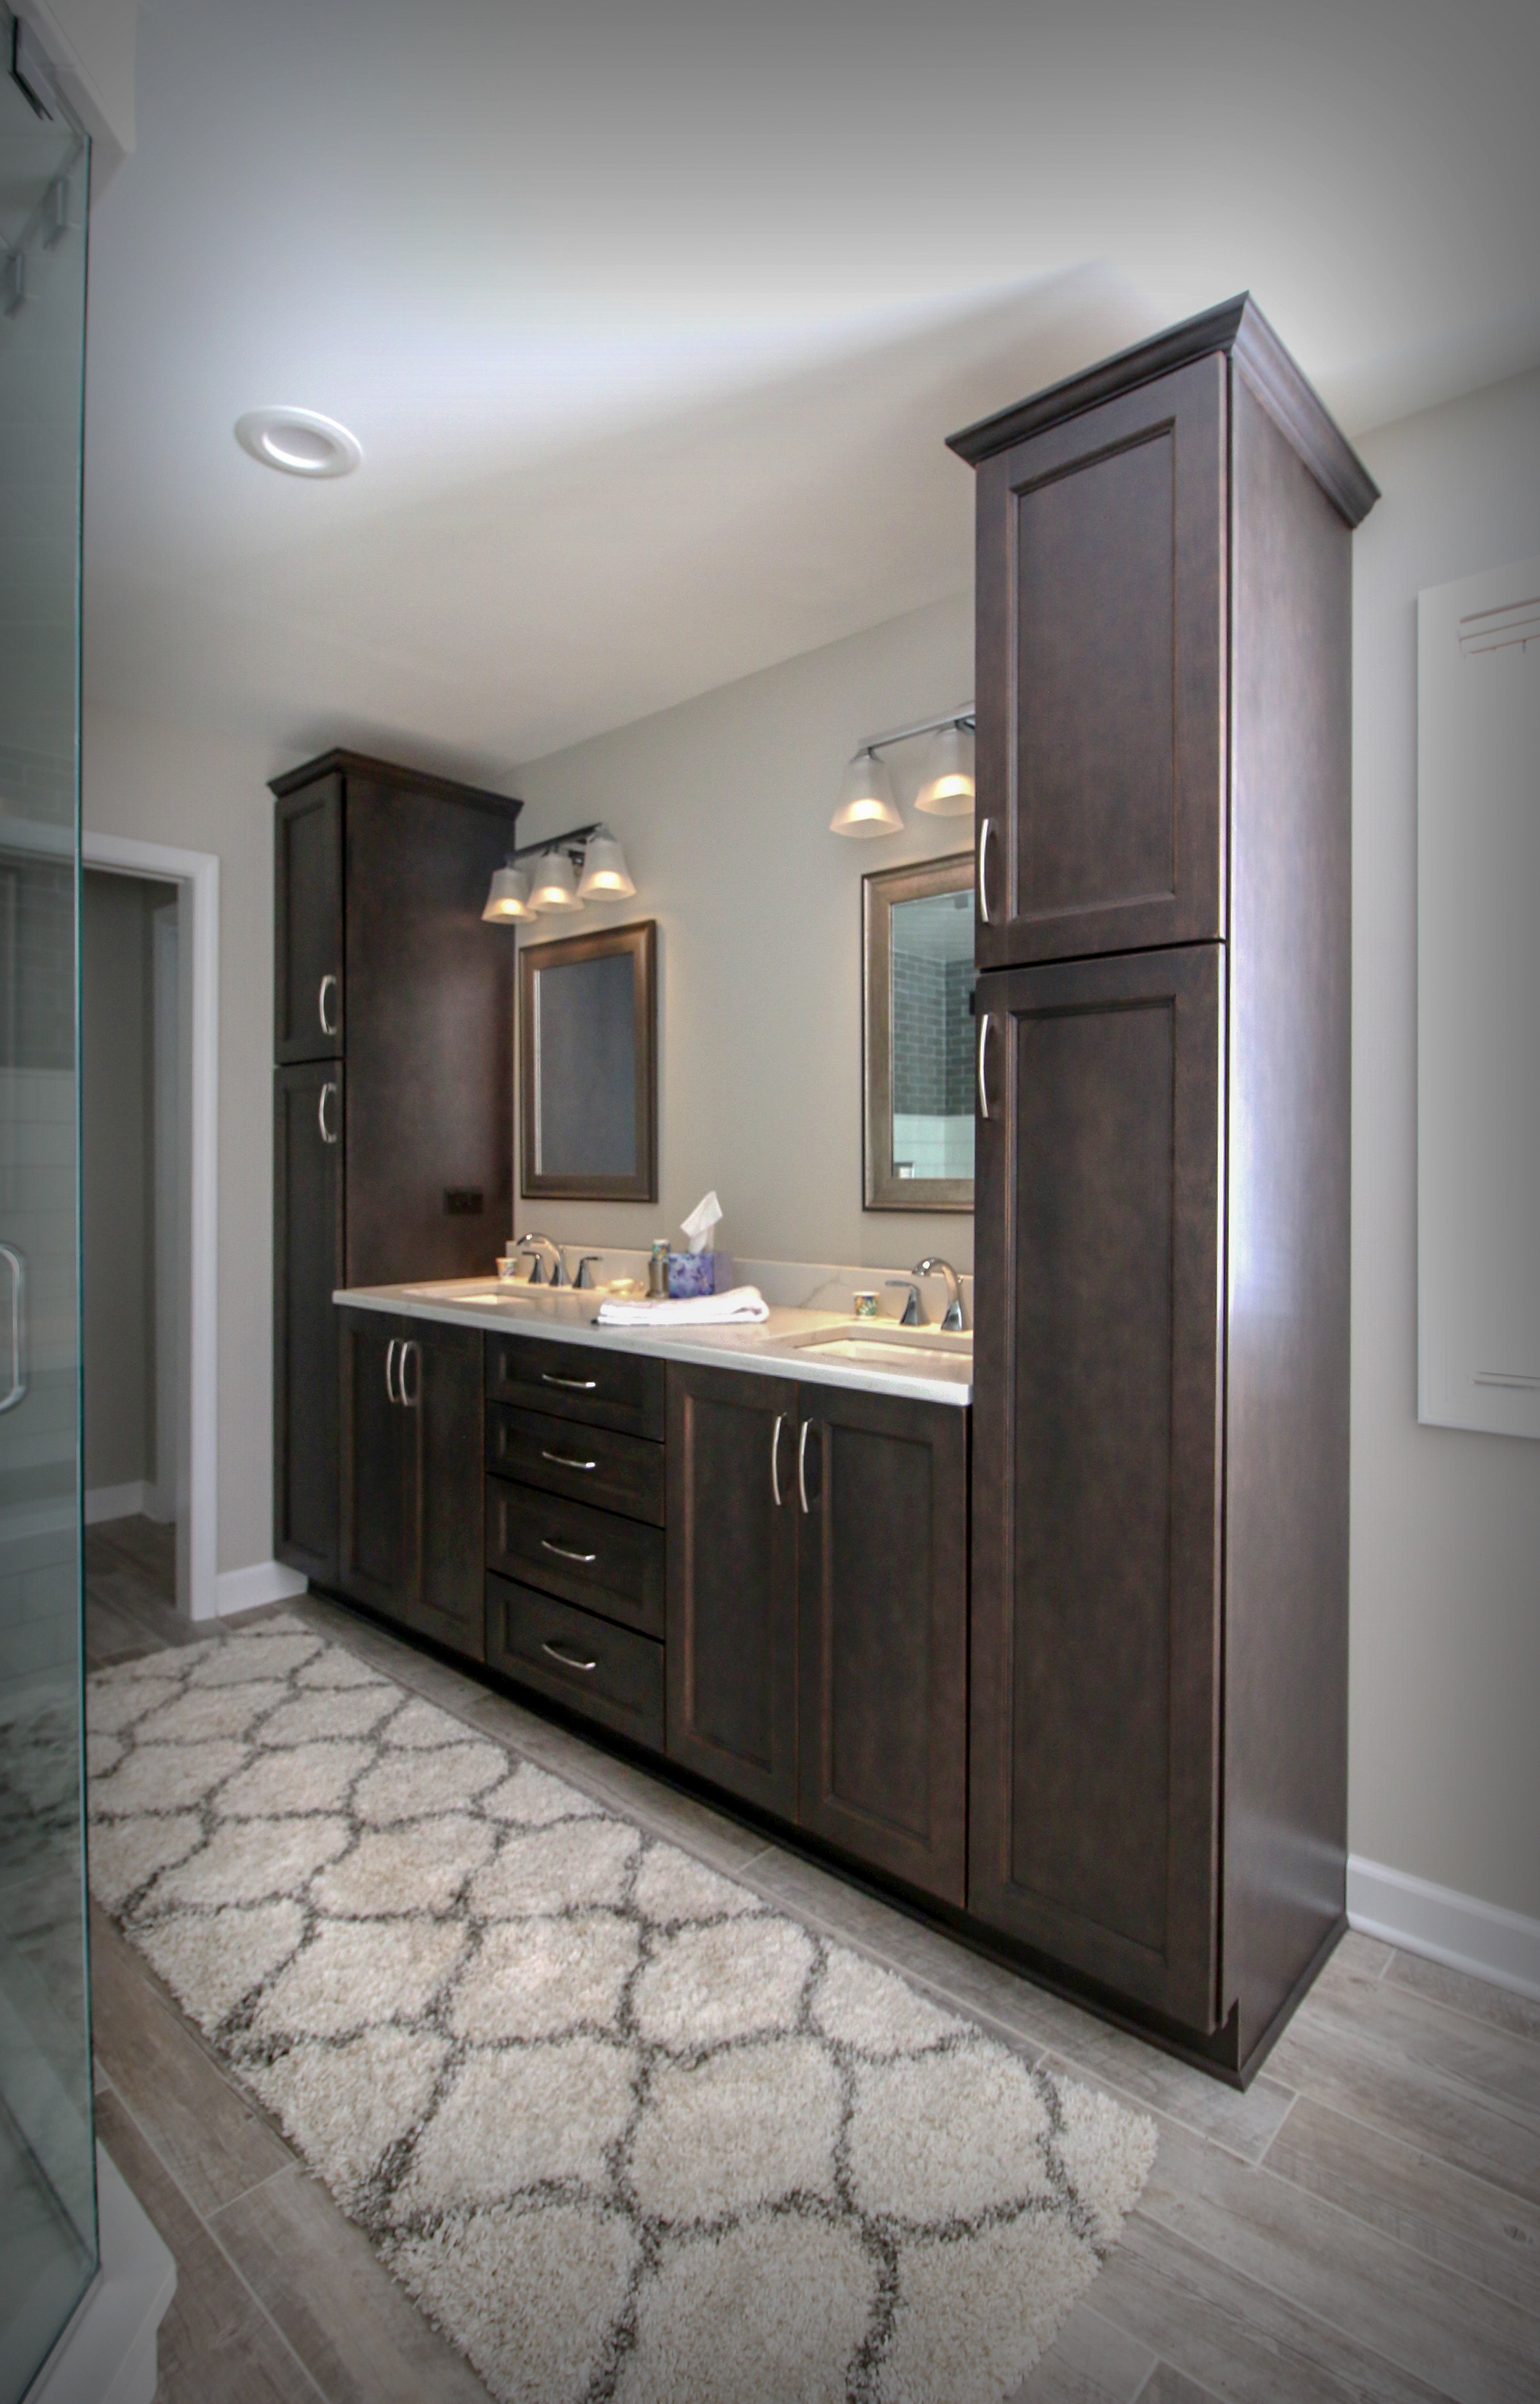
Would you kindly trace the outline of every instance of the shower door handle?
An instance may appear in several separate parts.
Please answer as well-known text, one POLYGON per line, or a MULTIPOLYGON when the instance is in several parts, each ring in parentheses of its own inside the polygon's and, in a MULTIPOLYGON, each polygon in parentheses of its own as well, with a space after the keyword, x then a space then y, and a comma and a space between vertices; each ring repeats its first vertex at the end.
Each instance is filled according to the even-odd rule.
POLYGON ((25 1365, 26 1329, 26 1267, 24 1256, 11 1246, 0 1242, 0 1255, 9 1270, 11 1282, 9 1321, 10 1335, 10 1375, 8 1390, 0 1400, 0 1414, 9 1411, 24 1398, 28 1383, 25 1365))

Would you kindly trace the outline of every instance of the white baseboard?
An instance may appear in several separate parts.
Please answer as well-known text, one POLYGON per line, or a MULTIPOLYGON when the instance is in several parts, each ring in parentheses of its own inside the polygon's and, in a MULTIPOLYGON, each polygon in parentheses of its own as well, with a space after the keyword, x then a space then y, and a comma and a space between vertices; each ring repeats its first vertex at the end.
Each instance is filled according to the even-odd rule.
POLYGON ((84 1523, 89 1526, 106 1521, 144 1515, 147 1496, 152 1490, 143 1479, 111 1487, 86 1489, 83 1498, 84 1523))
POLYGON ((219 1573, 216 1582, 216 1615, 228 1615, 292 1598, 308 1591, 308 1581, 301 1575, 272 1558, 233 1571, 219 1573))
POLYGON ((1540 1922, 1351 1854, 1347 1866, 1347 1909, 1351 1927, 1385 1942, 1540 2002, 1540 1922))

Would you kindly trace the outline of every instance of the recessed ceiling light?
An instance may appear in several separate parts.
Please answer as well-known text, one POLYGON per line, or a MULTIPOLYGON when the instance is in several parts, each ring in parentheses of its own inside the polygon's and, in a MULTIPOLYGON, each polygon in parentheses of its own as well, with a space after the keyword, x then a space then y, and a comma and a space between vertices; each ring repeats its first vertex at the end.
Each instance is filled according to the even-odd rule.
POLYGON ((348 474, 362 462, 362 448, 356 437, 339 423, 313 411, 298 408, 270 407, 247 412, 236 421, 235 435, 245 451, 262 464, 289 474, 311 479, 334 478, 348 474))

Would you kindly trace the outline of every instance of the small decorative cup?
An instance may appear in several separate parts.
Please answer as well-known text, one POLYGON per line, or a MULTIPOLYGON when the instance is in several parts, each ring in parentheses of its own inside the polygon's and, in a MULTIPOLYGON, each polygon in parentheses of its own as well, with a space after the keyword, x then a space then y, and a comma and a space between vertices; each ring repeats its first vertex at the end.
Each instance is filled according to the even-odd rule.
POLYGON ((875 1319, 878 1315, 878 1297, 875 1292, 856 1292, 853 1296, 855 1315, 859 1319, 875 1319))

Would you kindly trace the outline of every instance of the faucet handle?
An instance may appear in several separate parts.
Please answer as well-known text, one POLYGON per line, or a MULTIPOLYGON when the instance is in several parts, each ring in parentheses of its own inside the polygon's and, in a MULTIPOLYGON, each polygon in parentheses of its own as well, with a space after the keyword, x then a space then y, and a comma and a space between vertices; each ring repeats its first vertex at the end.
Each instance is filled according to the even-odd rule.
POLYGON ((603 1255, 595 1254, 586 1254, 581 1258, 573 1283, 575 1289, 592 1290, 594 1282, 588 1273, 592 1265, 600 1262, 603 1255))
POLYGON ((914 1278, 886 1278, 885 1284, 889 1287, 907 1287, 908 1299, 899 1323, 904 1326, 919 1327, 924 1323, 921 1315, 919 1287, 914 1278))

